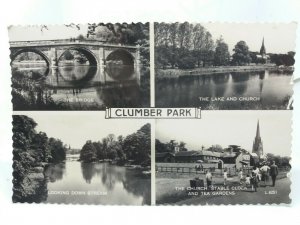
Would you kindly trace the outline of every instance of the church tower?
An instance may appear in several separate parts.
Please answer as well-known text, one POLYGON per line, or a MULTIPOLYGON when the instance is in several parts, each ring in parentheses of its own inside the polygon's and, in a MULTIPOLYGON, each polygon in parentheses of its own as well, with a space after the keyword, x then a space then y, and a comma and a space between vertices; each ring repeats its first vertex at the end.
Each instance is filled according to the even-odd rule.
POLYGON ((260 50, 260 54, 262 57, 263 58, 267 57, 266 56, 266 51, 264 43, 264 39, 263 37, 262 44, 260 50))
POLYGON ((256 134, 253 144, 253 146, 252 153, 256 153, 260 159, 263 155, 263 145, 260 135, 260 129, 259 122, 258 120, 256 134))

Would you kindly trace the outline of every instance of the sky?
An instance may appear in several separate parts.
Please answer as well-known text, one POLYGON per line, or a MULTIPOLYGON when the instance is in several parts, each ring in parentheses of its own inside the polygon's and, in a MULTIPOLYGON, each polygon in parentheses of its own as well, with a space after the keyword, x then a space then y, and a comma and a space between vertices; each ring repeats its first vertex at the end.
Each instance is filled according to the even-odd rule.
MULTIPOLYGON (((220 35, 229 46, 229 50, 231 54, 236 43, 241 40, 245 40, 251 51, 259 51, 262 43, 262 39, 265 38, 265 45, 267 53, 286 53, 289 51, 295 51, 296 30, 297 24, 295 23, 221 23, 201 23, 212 35, 214 40, 220 39, 220 35)), ((59 39, 65 39, 77 37, 80 33, 86 36, 87 32, 87 24, 80 24, 80 31, 76 27, 71 28, 64 25, 54 25, 48 26, 48 30, 43 28, 41 32, 41 26, 13 26, 9 27, 9 37, 10 41, 46 40, 59 39)))
POLYGON ((287 110, 266 111, 262 110, 258 111, 202 111, 202 119, 184 120, 156 120, 156 131, 155 138, 165 143, 173 139, 178 142, 182 141, 186 143, 186 147, 190 150, 201 150, 202 145, 206 148, 218 144, 224 148, 230 145, 238 145, 251 152, 254 139, 256 134, 257 122, 259 119, 260 127, 260 132, 263 143, 264 153, 271 153, 283 156, 290 156, 291 142, 291 120, 292 112, 287 110))
POLYGON ((71 148, 81 149, 87 140, 98 141, 105 137, 109 134, 114 134, 117 136, 121 135, 125 136, 131 134, 135 132, 148 122, 145 120, 116 119, 105 119, 104 112, 98 113, 89 112, 89 113, 76 112, 72 113, 64 112, 56 113, 58 112, 51 112, 43 113, 33 112, 31 113, 24 114, 34 119, 38 125, 37 125, 36 129, 38 132, 41 131, 46 133, 48 137, 59 138, 63 143, 71 146, 71 148))
POLYGON ((86 24, 84 25, 80 25, 80 30, 78 30, 75 26, 71 27, 68 27, 64 25, 51 25, 47 26, 48 30, 44 28, 42 30, 42 26, 37 25, 27 26, 12 26, 8 28, 9 40, 12 41, 20 41, 41 40, 66 39, 76 37, 81 34, 85 36, 86 36, 87 32, 87 26, 86 24))
POLYGON ((231 53, 236 43, 241 40, 244 40, 247 44, 251 52, 252 51, 259 51, 264 37, 266 52, 269 53, 286 53, 289 51, 295 51, 296 45, 296 32, 297 24, 295 23, 242 23, 201 23, 212 35, 214 40, 219 39, 221 35, 224 40, 228 45, 231 53))

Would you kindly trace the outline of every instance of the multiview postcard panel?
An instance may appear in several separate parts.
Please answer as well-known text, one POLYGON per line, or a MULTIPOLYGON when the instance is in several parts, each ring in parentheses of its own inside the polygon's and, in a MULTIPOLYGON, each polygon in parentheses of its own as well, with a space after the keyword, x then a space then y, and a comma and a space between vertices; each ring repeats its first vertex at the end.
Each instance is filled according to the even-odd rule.
POLYGON ((72 23, 63 25, 17 26, 9 26, 10 52, 12 75, 12 101, 14 110, 103 110, 107 107, 149 107, 150 102, 149 71, 149 23, 144 24, 140 23, 119 23, 113 24, 109 23, 79 24, 72 23))
POLYGON ((205 111, 201 120, 157 120, 155 129, 156 167, 156 204, 188 205, 225 204, 269 204, 290 203, 291 180, 289 176, 291 155, 291 110, 272 111, 205 111))
POLYGON ((295 59, 296 23, 275 24, 270 23, 194 23, 185 22, 185 23, 154 23, 155 65, 155 102, 157 107, 198 107, 209 110, 231 110, 288 109, 292 109, 292 81, 295 59))

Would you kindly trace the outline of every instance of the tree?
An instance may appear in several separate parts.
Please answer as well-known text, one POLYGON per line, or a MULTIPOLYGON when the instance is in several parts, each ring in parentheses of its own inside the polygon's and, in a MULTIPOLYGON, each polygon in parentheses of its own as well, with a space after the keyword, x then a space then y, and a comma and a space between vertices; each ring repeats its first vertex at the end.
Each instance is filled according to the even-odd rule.
POLYGON ((77 36, 77 39, 81 41, 85 40, 85 37, 81 34, 77 36))
POLYGON ((185 147, 186 145, 186 143, 182 141, 180 142, 178 148, 179 146, 179 151, 187 151, 187 148, 185 147))
POLYGON ((223 146, 216 144, 218 145, 213 145, 206 150, 208 150, 214 152, 223 152, 224 151, 222 147, 223 146))
POLYGON ((179 145, 178 144, 175 140, 170 140, 169 144, 168 142, 167 145, 167 146, 170 152, 174 153, 175 151, 175 146, 179 145))
POLYGON ((179 61, 178 59, 178 67, 181 69, 191 69, 195 68, 195 65, 196 61, 194 57, 190 54, 189 55, 181 56, 179 61))
POLYGON ((106 148, 105 150, 104 144, 99 141, 98 142, 94 142, 92 143, 94 146, 96 150, 96 155, 97 159, 102 160, 106 159, 107 157, 106 148))
POLYGON ((271 62, 276 64, 278 66, 282 65, 287 66, 293 66, 295 62, 294 56, 293 52, 289 52, 288 54, 270 54, 270 58, 271 62))
POLYGON ((49 148, 51 152, 51 162, 52 162, 56 163, 64 161, 66 159, 66 155, 67 147, 65 146, 64 145, 62 141, 58 139, 53 138, 49 138, 49 148))
POLYGON ((171 151, 170 150, 166 144, 161 142, 160 140, 156 139, 155 142, 155 151, 158 153, 167 152, 171 151))
POLYGON ((13 117, 13 192, 13 201, 16 202, 32 201, 32 199, 42 199, 44 195, 40 195, 46 191, 45 180, 43 176, 44 164, 50 161, 54 158, 58 161, 65 160, 65 154, 64 147, 61 152, 60 146, 64 146, 60 140, 60 144, 55 146, 55 152, 52 152, 52 138, 48 139, 46 133, 42 132, 37 133, 35 129, 37 123, 30 117, 17 115, 13 117), (33 178, 28 175, 31 173, 38 173, 41 175, 33 178))
POLYGON ((22 189, 21 184, 25 176, 28 172, 35 160, 31 155, 30 152, 31 141, 35 134, 35 130, 34 129, 37 125, 35 121, 29 117, 25 116, 14 115, 12 124, 13 126, 13 156, 13 180, 14 190, 18 191, 18 190, 22 189))
POLYGON ((51 150, 49 147, 48 139, 47 134, 43 132, 38 132, 34 137, 32 141, 32 148, 37 149, 36 158, 39 161, 48 162, 52 160, 51 150))
POLYGON ((251 62, 253 63, 257 63, 255 64, 259 63, 259 58, 258 60, 257 55, 259 55, 259 52, 249 52, 250 58, 251 56, 251 62))
POLYGON ((74 59, 74 55, 69 51, 71 50, 66 50, 63 55, 64 59, 67 60, 73 60, 74 59))
POLYGON ((169 24, 165 23, 155 23, 154 30, 155 28, 155 62, 158 67, 166 68, 167 64, 174 68, 177 66, 182 69, 190 69, 194 68, 196 64, 200 67, 201 61, 203 65, 210 64, 213 59, 214 42, 210 33, 200 24, 191 24, 187 22, 182 23, 173 23, 169 24))
POLYGON ((92 141, 88 140, 82 148, 80 154, 80 160, 84 162, 91 162, 96 161, 97 158, 96 149, 93 144, 92 141))
POLYGON ((217 45, 215 50, 214 59, 214 65, 217 66, 223 66, 228 65, 228 64, 230 60, 230 54, 228 48, 228 46, 224 41, 222 37, 219 37, 221 38, 217 40, 216 45, 217 45))
POLYGON ((140 164, 142 163, 150 160, 151 148, 150 128, 150 124, 146 124, 136 132, 126 137, 123 142, 123 148, 124 152, 126 155, 127 159, 136 161, 134 162, 140 164))
POLYGON ((116 24, 110 23, 93 23, 88 25, 87 33, 85 39, 89 40, 90 39, 111 43, 127 45, 139 45, 140 55, 140 61, 144 66, 149 66, 150 57, 149 50, 150 43, 149 42, 149 23, 114 23, 116 24))
POLYGON ((249 53, 249 49, 245 41, 239 41, 235 46, 233 50, 234 52, 234 54, 232 56, 232 63, 235 65, 245 65, 250 63, 251 62, 251 58, 249 53))

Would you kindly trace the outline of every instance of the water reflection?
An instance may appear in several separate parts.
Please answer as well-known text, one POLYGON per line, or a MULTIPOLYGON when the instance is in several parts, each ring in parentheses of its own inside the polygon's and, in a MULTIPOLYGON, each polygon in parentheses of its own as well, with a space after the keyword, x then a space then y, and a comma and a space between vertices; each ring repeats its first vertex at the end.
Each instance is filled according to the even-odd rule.
POLYGON ((105 204, 130 204, 137 205, 150 204, 151 199, 150 194, 151 191, 150 178, 143 175, 141 171, 133 169, 129 169, 124 167, 120 167, 106 163, 82 163, 75 161, 67 161, 64 167, 56 165, 50 165, 45 172, 48 178, 48 192, 53 193, 60 191, 76 191, 81 193, 96 192, 107 193, 104 195, 63 195, 49 194, 45 201, 53 203, 57 202, 64 203, 82 203, 105 204))
POLYGON ((235 73, 231 73, 231 75, 233 83, 232 88, 233 86, 233 95, 242 96, 246 93, 248 85, 248 82, 247 82, 250 78, 250 73, 248 72, 244 73, 240 73, 234 72, 235 73))
POLYGON ((276 71, 261 71, 259 72, 239 72, 216 74, 211 74, 195 76, 184 76, 177 78, 160 78, 156 80, 156 107, 202 107, 202 109, 286 109, 289 99, 292 94, 292 86, 291 84, 292 74, 276 71), (227 101, 223 102, 210 100, 213 97, 236 97, 238 101, 227 101), (209 101, 200 100, 200 97, 209 97, 209 101), (252 100, 249 100, 251 96, 252 100))
POLYGON ((113 66, 107 67, 111 74, 118 74, 113 76, 106 72, 101 71, 99 67, 85 65, 71 66, 62 66, 50 69, 43 67, 34 68, 28 67, 13 67, 12 72, 13 104, 14 110, 103 110, 107 107, 148 107, 150 101, 148 95, 149 88, 139 84, 139 79, 133 71, 125 65, 120 65, 115 68, 113 66), (121 77, 122 70, 124 73, 121 77))
POLYGON ((45 169, 45 175, 49 182, 53 182, 52 183, 57 181, 62 180, 65 173, 65 163, 58 163, 60 164, 56 164, 48 166, 45 169))

